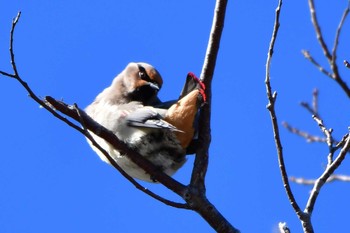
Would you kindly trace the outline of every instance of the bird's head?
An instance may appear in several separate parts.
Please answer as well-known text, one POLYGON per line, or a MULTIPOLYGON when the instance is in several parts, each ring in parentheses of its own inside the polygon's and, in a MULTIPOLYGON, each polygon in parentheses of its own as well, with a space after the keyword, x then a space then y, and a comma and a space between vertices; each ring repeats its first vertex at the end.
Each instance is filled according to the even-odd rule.
POLYGON ((103 102, 108 102, 112 104, 123 104, 128 103, 132 101, 137 101, 141 102, 145 105, 151 104, 152 102, 157 101, 157 95, 162 85, 163 81, 161 76, 157 70, 152 66, 146 63, 138 62, 140 63, 129 63, 123 71, 118 75, 114 79, 111 85, 102 92, 97 96, 94 102, 96 103, 103 102))
POLYGON ((140 62, 138 63, 129 63, 120 75, 121 88, 124 96, 128 99, 132 101, 139 101, 145 104, 150 102, 157 97, 157 94, 161 87, 163 83, 162 77, 156 69, 149 64, 140 62))

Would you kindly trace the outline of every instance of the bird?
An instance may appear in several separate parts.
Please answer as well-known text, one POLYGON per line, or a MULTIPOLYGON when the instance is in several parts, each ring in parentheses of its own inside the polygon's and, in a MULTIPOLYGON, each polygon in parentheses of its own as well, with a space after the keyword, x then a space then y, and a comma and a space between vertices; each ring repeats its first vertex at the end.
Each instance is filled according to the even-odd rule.
MULTIPOLYGON (((178 99, 171 101, 162 102, 158 97, 158 93, 162 86, 163 80, 159 72, 150 64, 143 62, 130 62, 121 73, 114 78, 110 86, 104 89, 95 99, 91 104, 86 107, 85 112, 94 120, 115 134, 118 138, 151 162, 162 171, 170 176, 183 166, 187 159, 188 149, 191 143, 195 140, 196 128, 195 123, 199 109, 205 101, 205 87, 199 79, 192 73, 187 74, 185 85, 178 99)), ((120 167, 131 177, 150 182, 157 182, 153 177, 131 161, 126 155, 119 151, 103 139, 92 133, 93 138, 103 149, 107 151, 120 167)), ((108 159, 88 140, 90 145, 103 161, 109 163, 108 159)))

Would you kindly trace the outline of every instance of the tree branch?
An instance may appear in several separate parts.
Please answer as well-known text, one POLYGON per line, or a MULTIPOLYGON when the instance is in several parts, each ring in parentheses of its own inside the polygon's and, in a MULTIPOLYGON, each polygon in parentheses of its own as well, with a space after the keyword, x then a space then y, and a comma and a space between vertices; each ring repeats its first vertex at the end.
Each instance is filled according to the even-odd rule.
POLYGON ((346 83, 341 77, 339 73, 338 66, 336 62, 336 56, 339 40, 340 33, 346 18, 350 10, 350 5, 349 0, 347 6, 343 14, 336 32, 333 48, 331 53, 327 45, 324 40, 319 23, 317 19, 315 6, 314 4, 314 0, 308 0, 311 17, 311 20, 315 30, 317 39, 324 54, 331 68, 332 73, 328 72, 321 66, 310 56, 308 57, 304 55, 307 58, 322 72, 336 81, 341 88, 342 88, 346 95, 350 98, 350 89, 346 83))
POLYGON ((212 25, 205 58, 200 78, 206 87, 205 92, 207 99, 206 104, 202 107, 199 120, 199 145, 197 150, 190 183, 186 197, 186 201, 218 232, 240 232, 233 227, 209 201, 206 197, 205 179, 208 163, 209 149, 211 141, 211 130, 210 126, 211 112, 211 85, 215 68, 222 33, 224 24, 227 2, 227 0, 217 0, 216 3, 212 25))
POLYGON ((304 138, 305 138, 308 143, 319 142, 323 143, 326 142, 326 138, 321 137, 313 135, 312 135, 309 133, 301 130, 297 128, 292 126, 288 123, 286 122, 282 122, 282 124, 286 129, 292 133, 304 138))
POLYGON ((315 30, 317 39, 319 41, 320 45, 325 57, 330 61, 332 60, 332 56, 330 52, 329 51, 328 47, 323 38, 322 32, 318 22, 315 8, 313 0, 308 0, 311 17, 311 20, 315 30))
POLYGON ((219 49, 220 42, 224 24, 227 2, 227 0, 217 0, 216 3, 212 25, 206 53, 204 62, 201 73, 200 78, 206 86, 205 93, 207 97, 207 101, 201 110, 199 122, 199 139, 200 145, 196 155, 195 161, 195 165, 192 173, 191 182, 191 186, 205 192, 205 182, 204 184, 208 163, 209 148, 211 141, 211 130, 210 126, 211 114, 211 85, 216 64, 216 61, 219 49))
POLYGON ((284 161, 283 150, 282 143, 280 138, 279 131, 277 116, 275 110, 275 103, 277 96, 276 92, 272 93, 272 90, 270 82, 270 77, 271 61, 273 54, 275 42, 277 37, 278 31, 280 24, 279 20, 282 3, 282 0, 279 0, 278 7, 277 5, 276 12, 275 21, 268 52, 266 64, 266 71, 265 84, 267 93, 268 103, 267 108, 270 113, 270 116, 272 123, 274 137, 278 158, 279 165, 283 183, 287 196, 294 210, 301 222, 305 232, 312 233, 313 231, 313 227, 311 222, 310 215, 306 214, 302 212, 295 198, 291 189, 284 161))
POLYGON ((280 138, 277 117, 275 110, 275 103, 277 96, 276 92, 272 93, 272 90, 270 82, 270 76, 271 60, 273 55, 274 47, 277 36, 280 23, 279 22, 279 18, 282 4, 282 0, 280 0, 276 9, 276 14, 275 21, 269 48, 268 53, 266 65, 266 72, 265 83, 267 92, 268 102, 267 109, 269 110, 272 123, 274 138, 278 156, 279 165, 283 183, 288 197, 294 209, 298 213, 302 212, 297 203, 291 190, 284 162, 283 151, 282 143, 280 138))
MULTIPOLYGON (((333 174, 331 175, 330 175, 328 179, 327 179, 325 183, 329 183, 337 181, 348 182, 350 182, 350 176, 347 175, 333 174)), ((315 184, 317 181, 317 179, 306 179, 302 177, 298 178, 299 177, 293 177, 293 176, 288 179, 291 179, 289 180, 298 184, 307 185, 315 185, 315 184)))
POLYGON ((314 65, 315 65, 318 70, 327 76, 333 79, 333 74, 327 70, 322 66, 311 56, 310 52, 306 50, 302 50, 301 53, 302 51, 303 56, 307 59, 314 65))
POLYGON ((332 164, 329 165, 324 172, 316 181, 312 190, 304 211, 306 213, 310 215, 312 214, 316 200, 320 191, 323 186, 338 167, 339 167, 349 151, 350 147, 350 137, 345 137, 343 138, 345 143, 342 149, 339 153, 339 154, 332 164))

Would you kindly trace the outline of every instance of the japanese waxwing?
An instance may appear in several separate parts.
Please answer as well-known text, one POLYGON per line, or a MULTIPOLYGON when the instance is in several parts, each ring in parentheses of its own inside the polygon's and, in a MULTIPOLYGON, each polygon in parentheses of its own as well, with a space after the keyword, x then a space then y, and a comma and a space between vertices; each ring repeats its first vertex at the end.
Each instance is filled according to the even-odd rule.
MULTIPOLYGON (((149 64, 140 62, 141 63, 129 63, 123 71, 115 77, 110 86, 103 90, 89 106, 85 110, 88 115, 97 122, 114 133, 119 139, 138 152, 169 176, 173 175, 186 161, 186 151, 193 139, 195 134, 195 127, 196 115, 200 106, 205 101, 204 86, 191 72, 187 77, 186 83, 181 95, 177 101, 168 102, 168 106, 158 99, 157 94, 161 87, 163 82, 162 78, 158 71, 149 64)), ((106 150, 122 169, 132 177, 151 182, 156 182, 152 177, 107 142, 101 138, 93 134, 94 139, 100 146, 106 150)), ((90 145, 103 161, 109 163, 108 159, 95 147, 89 142, 90 145)))

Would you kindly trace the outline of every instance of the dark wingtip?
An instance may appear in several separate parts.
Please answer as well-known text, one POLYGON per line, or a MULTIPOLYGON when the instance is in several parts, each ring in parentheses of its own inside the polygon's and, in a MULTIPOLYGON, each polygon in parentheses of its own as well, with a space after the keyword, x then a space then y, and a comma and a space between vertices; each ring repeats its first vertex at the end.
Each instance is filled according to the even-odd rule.
POLYGON ((205 92, 206 86, 205 88, 205 84, 192 72, 189 72, 187 76, 187 78, 191 78, 194 81, 200 86, 198 87, 197 87, 202 97, 202 101, 204 105, 207 99, 205 92))

